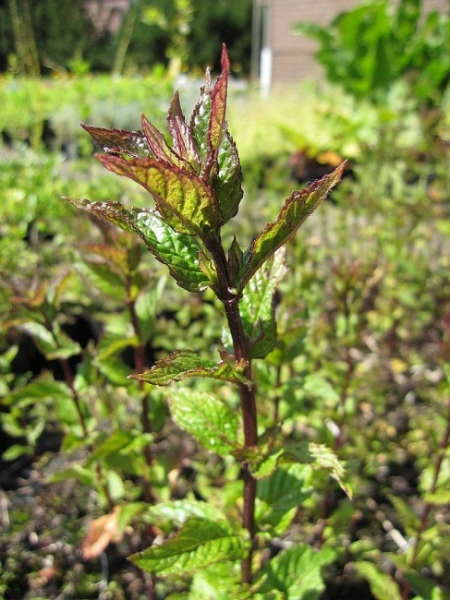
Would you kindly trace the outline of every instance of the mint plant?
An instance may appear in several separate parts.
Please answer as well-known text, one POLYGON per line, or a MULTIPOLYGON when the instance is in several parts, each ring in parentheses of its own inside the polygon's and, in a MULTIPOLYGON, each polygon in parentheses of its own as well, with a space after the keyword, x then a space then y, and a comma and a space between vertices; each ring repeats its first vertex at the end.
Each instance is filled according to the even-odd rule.
MULTIPOLYGON (((182 387, 173 385, 167 396, 172 420, 195 438, 203 448, 239 465, 243 487, 241 500, 236 497, 233 509, 224 502, 202 502, 190 500, 165 501, 143 509, 142 517, 166 530, 179 525, 178 534, 131 557, 137 565, 155 575, 192 577, 191 590, 210 589, 230 597, 298 598, 309 591, 308 598, 319 597, 321 566, 333 559, 333 553, 324 549, 317 553, 305 545, 284 550, 265 566, 261 557, 266 543, 286 530, 300 502, 313 493, 311 479, 314 469, 326 469, 348 493, 343 468, 332 451, 323 445, 304 442, 286 443, 277 421, 264 429, 258 421, 257 382, 253 362, 267 357, 276 346, 275 294, 286 271, 283 248, 341 178, 344 165, 303 189, 289 194, 276 220, 265 227, 244 250, 234 235, 230 244, 225 244, 226 225, 236 216, 243 196, 242 173, 237 148, 227 128, 226 117, 229 63, 225 46, 222 53, 222 72, 212 86, 209 70, 189 123, 185 118, 176 92, 167 114, 167 127, 173 143, 169 146, 163 134, 142 115, 142 130, 134 131, 111 129, 82 125, 105 153, 96 156, 109 171, 136 181, 153 197, 154 208, 127 208, 119 203, 66 198, 72 205, 139 236, 156 259, 165 265, 178 285, 189 293, 199 294, 208 289, 215 295, 226 323, 219 355, 215 360, 188 349, 176 350, 149 369, 130 376, 145 385, 162 386, 182 381, 182 387), (218 386, 205 389, 191 386, 190 378, 212 379, 218 386), (239 511, 240 525, 235 518, 239 511)), ((138 344, 136 364, 142 365, 138 344)))

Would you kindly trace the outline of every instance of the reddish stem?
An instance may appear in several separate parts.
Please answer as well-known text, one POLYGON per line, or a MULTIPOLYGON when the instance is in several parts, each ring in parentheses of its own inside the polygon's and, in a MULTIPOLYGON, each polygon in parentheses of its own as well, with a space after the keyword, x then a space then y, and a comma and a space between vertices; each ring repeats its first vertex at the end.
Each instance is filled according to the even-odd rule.
MULTIPOLYGON (((224 307, 230 332, 233 342, 234 357, 238 361, 242 361, 245 365, 243 375, 248 381, 253 382, 249 341, 245 333, 239 307, 239 298, 231 288, 228 276, 227 264, 222 244, 218 235, 204 240, 215 264, 218 281, 216 292, 224 307)), ((252 581, 252 563, 255 538, 255 505, 257 482, 250 470, 248 465, 245 461, 242 465, 242 473, 244 485, 243 527, 248 531, 251 542, 250 549, 241 564, 241 575, 242 583, 250 585, 252 581)), ((255 394, 253 385, 240 384, 239 388, 241 408, 243 418, 244 440, 245 448, 257 446, 257 415, 255 394)))

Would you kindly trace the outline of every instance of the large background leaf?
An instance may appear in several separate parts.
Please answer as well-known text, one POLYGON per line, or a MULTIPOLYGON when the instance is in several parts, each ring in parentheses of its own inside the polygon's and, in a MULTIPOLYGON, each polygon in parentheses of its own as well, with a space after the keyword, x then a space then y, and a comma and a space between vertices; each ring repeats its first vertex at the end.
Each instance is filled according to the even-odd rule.
POLYGON ((238 435, 239 419, 237 413, 215 395, 186 388, 181 388, 170 391, 169 404, 172 417, 178 426, 194 436, 205 448, 218 454, 227 454, 239 446, 238 435))
POLYGON ((235 533, 226 523, 203 519, 192 518, 185 524, 176 537, 159 546, 153 546, 142 552, 129 557, 133 562, 143 569, 153 574, 178 575, 192 573, 214 563, 224 561, 237 560, 243 556, 246 550, 245 534, 240 535, 235 533))

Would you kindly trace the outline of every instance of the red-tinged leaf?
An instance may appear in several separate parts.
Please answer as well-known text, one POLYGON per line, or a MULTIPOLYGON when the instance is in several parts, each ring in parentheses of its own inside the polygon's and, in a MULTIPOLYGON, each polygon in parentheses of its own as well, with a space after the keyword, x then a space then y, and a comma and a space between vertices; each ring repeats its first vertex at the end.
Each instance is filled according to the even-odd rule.
POLYGON ((209 128, 209 142, 214 150, 220 145, 225 124, 229 71, 230 65, 225 45, 224 44, 222 49, 221 64, 222 70, 211 92, 212 107, 209 128))
POLYGON ((142 131, 136 131, 113 129, 108 129, 89 126, 82 124, 82 126, 93 138, 97 146, 107 153, 120 154, 125 154, 131 157, 140 158, 152 157, 152 152, 145 136, 142 131))
POLYGON ((201 88, 199 100, 193 110, 190 122, 190 129, 193 139, 196 151, 203 167, 210 152, 209 135, 210 116, 212 105, 210 85, 211 83, 209 70, 207 70, 205 78, 205 85, 201 88))
POLYGON ((188 162, 182 159, 181 155, 175 154, 169 146, 168 146, 162 133, 149 122, 143 114, 141 120, 142 127, 149 146, 155 157, 158 161, 162 161, 190 170, 191 168, 188 162))
POLYGON ((348 476, 344 467, 332 449, 322 444, 303 442, 288 444, 284 446, 284 453, 280 460, 287 463, 292 462, 297 462, 310 465, 315 470, 324 470, 328 471, 331 477, 337 481, 341 488, 351 500, 352 496, 352 491, 348 476))
POLYGON ((164 386, 169 384, 173 381, 180 381, 186 378, 193 377, 205 377, 237 383, 252 384, 241 374, 246 366, 241 364, 222 361, 217 364, 213 360, 209 360, 198 356, 197 352, 186 350, 179 350, 172 353, 169 357, 160 360, 150 369, 141 374, 131 375, 130 378, 134 378, 153 385, 164 386))
POLYGON ((217 156, 218 170, 214 185, 215 192, 224 221, 226 223, 237 214, 240 202, 243 196, 242 181, 242 172, 239 158, 236 146, 228 131, 225 131, 217 156))
POLYGON ((195 147, 190 128, 187 124, 181 108, 179 96, 178 92, 176 91, 172 100, 167 118, 167 122, 168 130, 172 137, 173 141, 173 151, 185 160, 190 163, 195 167, 198 167, 199 162, 199 157, 195 147))
POLYGON ((345 161, 330 174, 313 183, 303 190, 293 192, 286 201, 276 221, 267 225, 264 229, 254 240, 244 256, 245 267, 239 281, 236 285, 241 290, 261 266, 279 248, 294 236, 300 226, 314 211, 324 199, 332 188, 341 180, 345 165, 345 161))
POLYGON ((209 233, 219 227, 223 220, 214 195, 211 189, 192 173, 165 162, 150 159, 140 160, 136 159, 128 160, 114 156, 97 156, 107 169, 122 176, 128 177, 140 184, 153 196, 158 210, 172 228, 180 233, 189 234, 196 234, 209 233))
POLYGON ((77 270, 82 274, 83 278, 87 283, 111 298, 121 302, 125 302, 127 295, 126 285, 125 281, 126 275, 116 269, 112 269, 110 264, 103 262, 85 260, 78 265, 77 270))
POLYGON ((64 198, 76 207, 83 209, 100 217, 127 231, 135 233, 142 238, 150 252, 161 262, 169 267, 170 273, 174 278, 179 286, 191 292, 198 292, 206 289, 211 282, 199 267, 199 249, 195 237, 175 232, 161 217, 155 210, 135 209, 128 211, 119 203, 108 202, 110 203, 90 202, 85 199, 64 198))
POLYGON ((122 538, 118 526, 118 520, 121 508, 117 505, 111 513, 102 516, 96 519, 89 524, 88 531, 82 545, 83 560, 89 560, 98 557, 108 546, 112 542, 119 542, 122 538))
POLYGON ((255 518, 260 530, 270 532, 273 537, 285 531, 294 517, 300 504, 310 497, 313 491, 311 472, 310 466, 298 464, 282 465, 275 469, 267 479, 258 480, 257 497, 255 512, 255 518))

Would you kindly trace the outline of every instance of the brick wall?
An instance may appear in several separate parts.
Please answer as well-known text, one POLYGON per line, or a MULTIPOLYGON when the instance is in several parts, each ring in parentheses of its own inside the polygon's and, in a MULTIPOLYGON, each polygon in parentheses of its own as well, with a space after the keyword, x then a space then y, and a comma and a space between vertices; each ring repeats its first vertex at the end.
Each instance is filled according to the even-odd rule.
MULTIPOLYGON (((277 84, 319 75, 321 71, 313 57, 317 47, 314 41, 302 36, 293 35, 291 29, 293 24, 300 21, 309 21, 324 25, 329 24, 338 13, 350 9, 361 4, 361 0, 268 0, 268 41, 272 51, 272 82, 277 84)), ((423 0, 423 6, 426 11, 438 9, 444 11, 448 10, 448 0, 423 0)))

